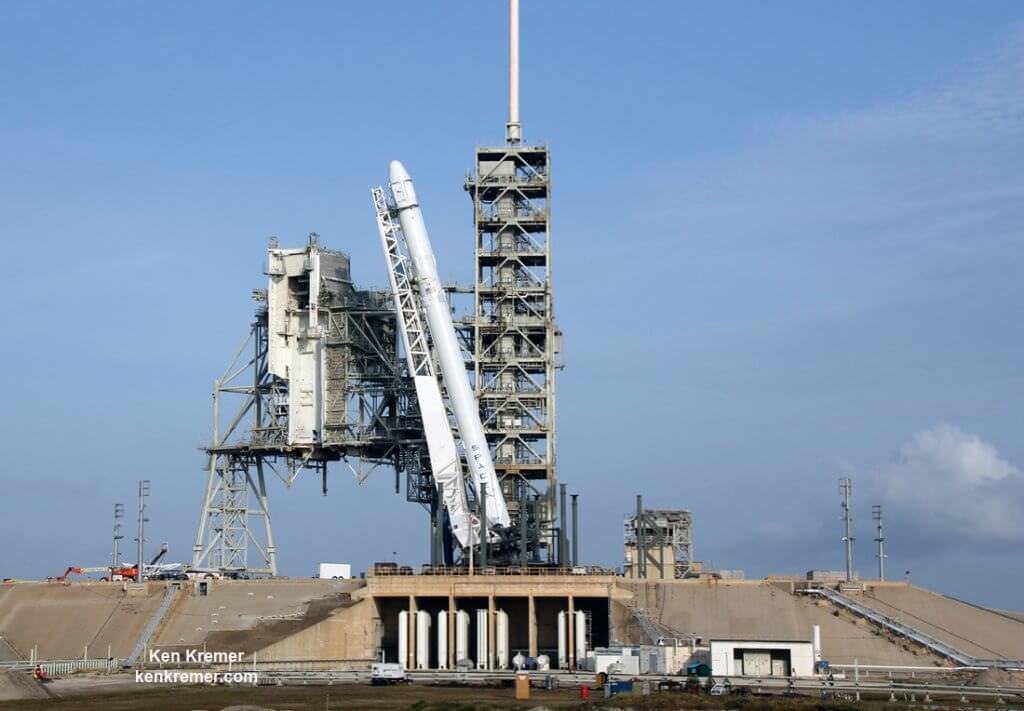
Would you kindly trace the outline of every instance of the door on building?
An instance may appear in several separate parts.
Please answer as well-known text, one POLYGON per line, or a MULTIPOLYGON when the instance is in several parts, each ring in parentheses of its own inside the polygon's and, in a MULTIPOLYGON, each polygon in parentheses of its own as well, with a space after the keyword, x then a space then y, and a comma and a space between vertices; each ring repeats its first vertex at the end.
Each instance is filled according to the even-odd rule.
POLYGON ((767 651, 752 651, 744 650, 742 658, 743 660, 743 676, 770 676, 772 672, 771 653, 767 651))

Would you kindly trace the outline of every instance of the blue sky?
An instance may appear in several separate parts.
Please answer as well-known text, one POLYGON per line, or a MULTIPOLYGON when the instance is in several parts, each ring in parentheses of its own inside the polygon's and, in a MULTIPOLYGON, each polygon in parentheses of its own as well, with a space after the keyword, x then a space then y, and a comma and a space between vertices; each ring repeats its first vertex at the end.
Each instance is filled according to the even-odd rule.
MULTIPOLYGON (((692 508, 698 558, 754 576, 842 565, 837 477, 854 477, 858 568, 873 571, 869 505, 882 502, 889 514, 889 570, 935 589, 986 604, 1023 610, 1024 476, 1020 313, 1024 208, 1024 11, 1018 3, 626 3, 523 0, 523 122, 526 139, 550 143, 553 158, 556 313, 565 335, 566 368, 559 381, 560 475, 581 496, 585 558, 599 564, 621 563, 621 518, 639 491, 652 505, 692 508)), ((351 255, 356 281, 370 287, 386 283, 367 190, 384 179, 388 160, 401 158, 417 181, 444 279, 471 280, 471 206, 460 185, 476 146, 502 140, 505 115, 505 7, 493 1, 430 3, 4 3, 0 8, 0 227, 9 274, 4 280, 4 496, 0 503, 0 576, 42 576, 106 560, 112 502, 132 503, 137 478, 152 479, 151 542, 169 541, 174 560, 188 558, 202 494, 201 445, 208 436, 210 386, 245 334, 269 235, 298 246, 310 230, 351 255)), ((271 490, 282 570, 307 576, 318 561, 424 560, 426 515, 391 492, 391 476, 375 475, 360 488, 338 467, 326 499, 313 477, 271 490)))

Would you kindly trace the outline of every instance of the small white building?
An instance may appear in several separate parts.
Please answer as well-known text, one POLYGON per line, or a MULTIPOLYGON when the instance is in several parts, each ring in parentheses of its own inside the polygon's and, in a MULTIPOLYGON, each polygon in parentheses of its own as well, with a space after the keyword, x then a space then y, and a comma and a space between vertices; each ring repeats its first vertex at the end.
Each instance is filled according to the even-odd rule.
POLYGON ((809 641, 781 640, 777 641, 727 640, 710 640, 711 671, 713 676, 800 677, 809 677, 814 675, 814 658, 813 643, 809 641))

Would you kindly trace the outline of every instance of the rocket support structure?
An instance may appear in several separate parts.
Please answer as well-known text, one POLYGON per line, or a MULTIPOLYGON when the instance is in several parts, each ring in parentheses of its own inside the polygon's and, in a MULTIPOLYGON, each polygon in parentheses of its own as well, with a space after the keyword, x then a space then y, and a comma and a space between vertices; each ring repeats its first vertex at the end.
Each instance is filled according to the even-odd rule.
POLYGON ((449 306, 443 291, 435 259, 412 181, 401 162, 392 160, 389 167, 389 181, 399 219, 416 273, 424 312, 438 358, 440 369, 457 424, 476 492, 486 491, 485 500, 480 503, 486 510, 486 519, 490 524, 508 527, 510 519, 481 422, 478 404, 470 385, 465 363, 457 340, 449 306))

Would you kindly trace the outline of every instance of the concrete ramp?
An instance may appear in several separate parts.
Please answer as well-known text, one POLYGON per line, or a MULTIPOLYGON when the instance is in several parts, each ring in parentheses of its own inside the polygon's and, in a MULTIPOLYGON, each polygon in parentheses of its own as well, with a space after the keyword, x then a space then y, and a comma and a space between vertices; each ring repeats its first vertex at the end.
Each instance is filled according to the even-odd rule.
MULTIPOLYGON (((945 665, 940 658, 888 637, 872 626, 839 613, 828 604, 798 596, 765 581, 720 581, 680 580, 634 585, 638 599, 637 604, 645 608, 655 621, 682 634, 699 636, 704 639, 739 639, 773 641, 811 640, 813 625, 821 625, 823 658, 835 664, 853 664, 855 659, 862 664, 895 665, 945 665)), ((634 643, 646 642, 637 631, 623 641, 634 643)))
POLYGON ((270 646, 326 619, 335 611, 353 605, 352 594, 365 584, 357 580, 283 580, 210 581, 207 596, 199 595, 194 586, 182 592, 151 645, 168 650, 206 647, 209 651, 223 651, 253 653, 270 646))
POLYGON ((0 634, 23 654, 29 654, 33 647, 37 647, 39 659, 81 659, 88 647, 89 658, 106 658, 109 649, 112 656, 122 658, 127 655, 159 604, 164 586, 152 584, 139 596, 127 596, 119 583, 87 582, 65 584, 41 582, 4 584, 0 593, 0 634))
POLYGON ((897 619, 978 659, 1001 659, 1024 660, 1024 620, 1014 615, 991 610, 920 588, 904 584, 869 584, 864 595, 856 597, 857 601, 891 618, 897 619))

